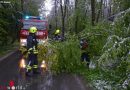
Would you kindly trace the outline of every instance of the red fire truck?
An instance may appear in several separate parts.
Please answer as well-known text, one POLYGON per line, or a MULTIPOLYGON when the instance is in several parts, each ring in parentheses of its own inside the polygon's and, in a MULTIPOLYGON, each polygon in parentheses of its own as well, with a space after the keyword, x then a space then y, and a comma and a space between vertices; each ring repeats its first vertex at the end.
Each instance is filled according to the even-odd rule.
POLYGON ((20 20, 20 21, 22 25, 22 27, 20 31, 20 46, 26 46, 27 44, 27 37, 29 34, 29 29, 32 25, 33 26, 37 27, 38 30, 36 34, 38 42, 40 43, 38 44, 43 44, 45 41, 46 40, 48 39, 48 28, 47 30, 48 24, 47 19, 39 16, 26 16, 24 19, 20 20))

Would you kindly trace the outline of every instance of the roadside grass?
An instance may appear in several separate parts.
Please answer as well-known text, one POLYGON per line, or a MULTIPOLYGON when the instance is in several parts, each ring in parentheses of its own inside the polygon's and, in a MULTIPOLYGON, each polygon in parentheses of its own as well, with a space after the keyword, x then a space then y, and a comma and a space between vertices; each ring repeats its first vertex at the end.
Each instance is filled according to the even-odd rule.
POLYGON ((19 47, 19 43, 17 41, 13 44, 8 45, 4 46, 1 46, 0 51, 0 57, 2 57, 8 53, 12 52, 14 50, 19 47))

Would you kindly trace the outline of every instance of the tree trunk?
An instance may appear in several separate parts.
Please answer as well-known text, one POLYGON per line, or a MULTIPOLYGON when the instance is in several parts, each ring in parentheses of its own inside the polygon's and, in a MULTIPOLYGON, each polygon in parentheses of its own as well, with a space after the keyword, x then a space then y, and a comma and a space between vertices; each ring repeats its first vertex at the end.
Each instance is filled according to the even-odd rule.
POLYGON ((109 18, 112 14, 111 15, 112 10, 112 1, 110 0, 109 7, 109 18))
POLYGON ((98 10, 98 14, 96 19, 96 23, 98 23, 101 13, 102 9, 102 6, 103 0, 101 0, 99 12, 98 10))
POLYGON ((57 30, 57 0, 55 0, 55 27, 57 30))
POLYGON ((24 1, 22 0, 21 1, 21 10, 23 13, 23 5, 24 1))
POLYGON ((66 13, 67 5, 66 7, 67 1, 67 0, 64 1, 64 8, 63 5, 62 0, 60 0, 61 13, 62 21, 62 37, 64 38, 65 25, 65 21, 66 13))
POLYGON ((77 14, 78 9, 77 11, 78 7, 77 8, 78 3, 78 0, 75 0, 75 33, 78 33, 77 29, 78 27, 77 28, 78 24, 78 14, 77 16, 78 12, 77 14))
POLYGON ((91 18, 92 26, 96 25, 95 24, 95 0, 91 0, 91 8, 92 16, 91 18))
POLYGON ((78 15, 76 15, 75 24, 75 32, 77 35, 78 31, 78 15))
POLYGON ((64 35, 65 27, 65 20, 63 16, 62 19, 62 36, 64 39, 64 35))

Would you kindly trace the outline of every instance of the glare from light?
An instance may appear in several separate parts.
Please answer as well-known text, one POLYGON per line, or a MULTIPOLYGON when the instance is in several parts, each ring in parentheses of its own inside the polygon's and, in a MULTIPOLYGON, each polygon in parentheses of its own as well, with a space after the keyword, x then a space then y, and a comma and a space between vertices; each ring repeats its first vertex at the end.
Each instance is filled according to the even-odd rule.
POLYGON ((45 64, 45 60, 44 61, 43 59, 42 64, 45 64))
POLYGON ((25 19, 29 19, 29 16, 25 16, 25 19))
POLYGON ((43 64, 42 63, 41 68, 46 68, 46 66, 47 65, 43 64))
POLYGON ((26 67, 25 60, 22 58, 20 62, 20 68, 25 68, 26 67))
POLYGON ((26 39, 20 39, 21 42, 26 42, 26 39))
POLYGON ((21 46, 26 46, 26 44, 25 43, 21 43, 21 46))
POLYGON ((42 18, 44 17, 40 17, 40 20, 44 19, 42 18))
POLYGON ((41 64, 41 68, 46 68, 46 63, 44 59, 41 64))

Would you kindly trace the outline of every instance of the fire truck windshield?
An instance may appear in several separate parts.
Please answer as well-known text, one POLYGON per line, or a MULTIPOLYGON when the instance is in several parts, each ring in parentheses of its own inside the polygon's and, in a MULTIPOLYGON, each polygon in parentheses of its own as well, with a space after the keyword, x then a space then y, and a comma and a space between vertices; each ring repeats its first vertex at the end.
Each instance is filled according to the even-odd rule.
POLYGON ((46 28, 46 23, 44 22, 38 22, 28 21, 24 21, 23 24, 23 28, 21 29, 26 29, 27 31, 30 27, 34 26, 39 30, 45 30, 46 28))

